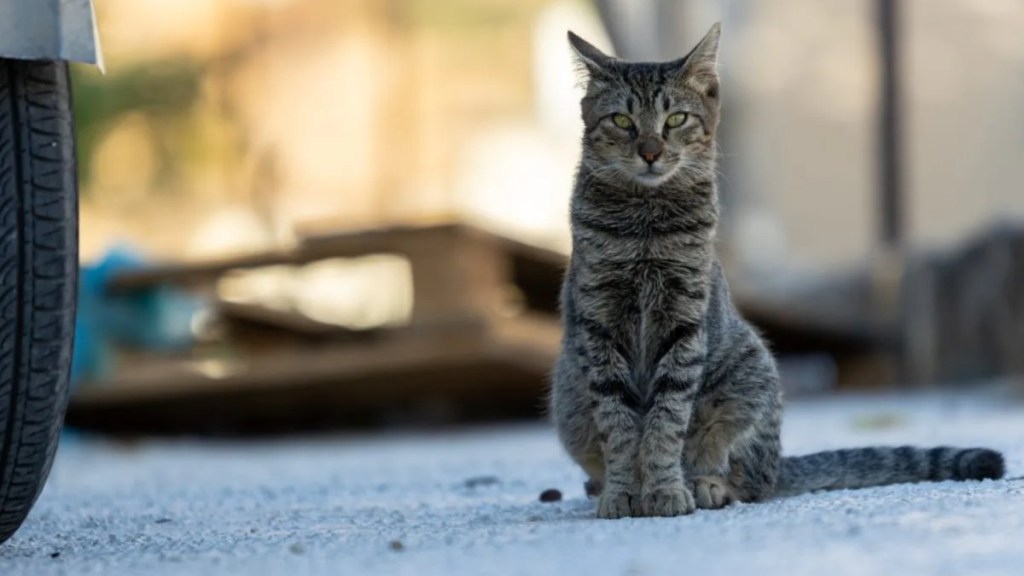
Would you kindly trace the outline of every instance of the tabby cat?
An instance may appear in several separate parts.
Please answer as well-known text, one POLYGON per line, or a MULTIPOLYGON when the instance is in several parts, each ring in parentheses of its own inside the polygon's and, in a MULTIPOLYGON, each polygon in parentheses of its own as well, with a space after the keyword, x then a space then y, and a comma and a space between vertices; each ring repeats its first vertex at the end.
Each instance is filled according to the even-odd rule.
POLYGON ((598 497, 597 514, 601 518, 684 515, 693 511, 822 489, 856 488, 904 482, 1001 478, 1004 468, 1002 454, 988 449, 885 447, 839 450, 783 459, 780 454, 781 388, 773 357, 760 338, 734 307, 713 246, 718 219, 715 134, 719 119, 719 81, 716 64, 720 28, 717 24, 685 58, 663 63, 631 63, 608 56, 571 32, 568 38, 586 77, 586 92, 581 102, 584 125, 583 148, 571 204, 573 251, 560 298, 564 337, 552 380, 551 411, 564 448, 589 476, 588 492, 598 497))

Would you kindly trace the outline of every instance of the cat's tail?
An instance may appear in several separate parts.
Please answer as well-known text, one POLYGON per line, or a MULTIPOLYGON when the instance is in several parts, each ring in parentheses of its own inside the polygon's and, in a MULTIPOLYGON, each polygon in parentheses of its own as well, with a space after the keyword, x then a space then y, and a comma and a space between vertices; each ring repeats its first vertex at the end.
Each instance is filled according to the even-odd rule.
POLYGON ((949 447, 923 448, 904 446, 900 447, 875 447, 835 450, 782 459, 776 490, 776 496, 790 496, 811 491, 867 487, 928 481, 1001 479, 1005 472, 1004 458, 1000 452, 984 448, 965 449, 949 447))

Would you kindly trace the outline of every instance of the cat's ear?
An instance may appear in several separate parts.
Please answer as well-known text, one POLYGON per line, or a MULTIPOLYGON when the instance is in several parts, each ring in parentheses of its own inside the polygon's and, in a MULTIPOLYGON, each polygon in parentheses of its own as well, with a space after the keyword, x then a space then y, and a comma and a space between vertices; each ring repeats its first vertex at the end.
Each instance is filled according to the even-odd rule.
POLYGON ((719 41, 721 30, 720 23, 715 23, 706 35, 688 55, 681 59, 672 62, 669 66, 675 69, 678 79, 703 92, 711 98, 717 98, 719 82, 717 67, 717 60, 719 41))
POLYGON ((578 61, 591 77, 605 74, 611 66, 614 59, 600 51, 600 50, 571 31, 568 31, 568 41, 578 61))

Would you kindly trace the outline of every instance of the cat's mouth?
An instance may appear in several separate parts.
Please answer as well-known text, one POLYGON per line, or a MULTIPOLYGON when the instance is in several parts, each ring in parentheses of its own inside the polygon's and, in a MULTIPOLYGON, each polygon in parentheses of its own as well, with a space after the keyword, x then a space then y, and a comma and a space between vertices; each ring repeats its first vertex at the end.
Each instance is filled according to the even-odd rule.
POLYGON ((641 184, 648 186, 655 186, 665 181, 668 175, 667 171, 662 168, 652 166, 648 166, 646 169, 636 174, 635 179, 641 184))

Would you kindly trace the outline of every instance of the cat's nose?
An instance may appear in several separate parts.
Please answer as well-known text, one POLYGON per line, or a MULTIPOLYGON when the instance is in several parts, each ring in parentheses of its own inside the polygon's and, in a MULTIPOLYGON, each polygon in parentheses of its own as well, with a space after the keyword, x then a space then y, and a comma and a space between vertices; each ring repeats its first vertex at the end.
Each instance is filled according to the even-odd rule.
POLYGON ((653 138, 644 138, 639 145, 639 154, 648 164, 652 164, 659 158, 663 151, 663 146, 659 139, 653 138))

